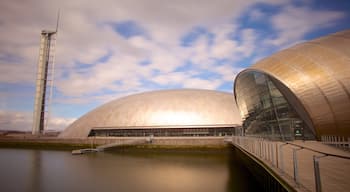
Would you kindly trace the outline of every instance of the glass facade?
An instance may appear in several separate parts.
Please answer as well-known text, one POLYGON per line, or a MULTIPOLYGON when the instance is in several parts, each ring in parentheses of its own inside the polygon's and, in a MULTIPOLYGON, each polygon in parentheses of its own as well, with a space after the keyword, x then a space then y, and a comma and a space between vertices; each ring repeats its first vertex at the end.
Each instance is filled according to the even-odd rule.
POLYGON ((310 128, 306 125, 276 86, 277 80, 265 74, 254 71, 248 71, 239 75, 239 78, 236 79, 235 89, 235 93, 237 104, 243 118, 243 133, 247 136, 253 136, 285 141, 299 139, 316 139, 310 128))
POLYGON ((111 128, 107 129, 92 129, 90 133, 89 132, 89 137, 94 136, 109 137, 139 137, 150 136, 152 135, 156 137, 188 137, 211 136, 231 136, 235 134, 235 127, 226 127, 212 128, 214 127, 207 128, 162 128, 130 129, 115 129, 111 128))

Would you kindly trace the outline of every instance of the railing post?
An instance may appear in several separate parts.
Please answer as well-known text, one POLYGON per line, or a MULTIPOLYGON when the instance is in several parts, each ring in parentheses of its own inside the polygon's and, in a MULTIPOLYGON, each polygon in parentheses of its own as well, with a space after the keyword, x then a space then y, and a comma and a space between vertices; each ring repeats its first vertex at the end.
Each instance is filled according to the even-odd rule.
POLYGON ((298 150, 302 150, 304 148, 293 148, 293 167, 294 179, 297 184, 299 184, 299 176, 298 167, 297 156, 297 152, 298 150))
POLYGON ((274 153, 273 147, 274 148, 271 142, 271 154, 272 166, 276 165, 275 164, 274 153))
POLYGON ((284 165, 283 156, 283 152, 282 147, 288 144, 289 143, 285 143, 281 145, 280 144, 279 148, 280 162, 282 173, 284 173, 284 165))
POLYGON ((263 158, 263 142, 261 139, 260 144, 260 156, 262 160, 263 158))
POLYGON ((272 163, 273 162, 272 157, 272 147, 271 149, 272 144, 273 143, 269 142, 269 161, 272 163))
POLYGON ((279 158, 278 149, 278 144, 276 141, 275 146, 275 152, 276 156, 275 154, 276 164, 277 169, 279 166, 279 161, 278 156, 279 158))
POLYGON ((267 142, 267 159, 270 163, 271 162, 270 155, 270 142, 267 142))
POLYGON ((273 166, 274 166, 274 153, 273 148, 273 144, 271 141, 270 146, 271 161, 273 166))
POLYGON ((262 138, 261 143, 261 158, 264 159, 264 142, 262 138))
POLYGON ((253 154, 257 155, 256 154, 256 142, 257 141, 253 140, 253 154))
POLYGON ((334 136, 334 143, 336 147, 338 147, 337 138, 338 137, 334 136))
POLYGON ((260 158, 264 157, 262 155, 262 140, 260 140, 259 143, 259 152, 260 158))
POLYGON ((319 169, 319 161, 318 159, 314 154, 313 159, 314 167, 315 183, 316 192, 320 192, 322 191, 321 186, 320 172, 319 169))
POLYGON ((269 161, 270 161, 269 156, 269 142, 266 142, 266 160, 269 161))
POLYGON ((284 167, 283 158, 283 154, 282 147, 286 144, 283 144, 279 146, 279 151, 280 159, 281 169, 284 174, 284 167))
POLYGON ((267 142, 263 141, 263 159, 267 160, 266 159, 266 143, 267 142))
POLYGON ((264 158, 266 161, 267 157, 266 152, 267 154, 266 149, 266 141, 264 141, 264 158))
POLYGON ((334 145, 334 136, 330 136, 331 144, 332 145, 334 145))
POLYGON ((314 155, 313 158, 314 170, 315 182, 315 186, 316 192, 321 192, 322 190, 321 179, 319 167, 319 159, 323 157, 327 157, 325 156, 327 155, 319 156, 314 155))

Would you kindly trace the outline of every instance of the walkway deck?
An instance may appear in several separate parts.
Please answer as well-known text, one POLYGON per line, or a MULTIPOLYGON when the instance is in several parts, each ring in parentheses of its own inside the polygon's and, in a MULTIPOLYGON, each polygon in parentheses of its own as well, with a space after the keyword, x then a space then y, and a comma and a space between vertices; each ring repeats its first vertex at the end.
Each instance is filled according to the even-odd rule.
POLYGON ((287 143, 266 141, 260 139, 246 138, 240 137, 241 140, 233 138, 233 144, 242 148, 246 151, 260 160, 278 175, 286 181, 298 191, 316 191, 313 155, 325 157, 319 158, 319 166, 321 182, 321 191, 350 191, 350 152, 326 145, 320 142, 314 141, 296 141, 287 143), (295 149, 297 166, 296 173, 294 172, 293 149, 295 149), (330 154, 336 156, 325 156, 322 153, 330 154), (340 158, 340 156, 345 157, 347 158, 340 158), (314 152, 316 151, 322 152, 323 153, 314 152))

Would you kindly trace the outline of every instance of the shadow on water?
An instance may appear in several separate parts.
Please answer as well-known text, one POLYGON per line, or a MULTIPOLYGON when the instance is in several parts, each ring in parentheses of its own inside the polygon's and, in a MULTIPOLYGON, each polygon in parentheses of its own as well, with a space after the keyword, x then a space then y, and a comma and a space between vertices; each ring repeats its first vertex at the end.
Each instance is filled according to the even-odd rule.
POLYGON ((239 192, 262 191, 262 187, 251 172, 249 170, 238 156, 236 149, 230 147, 228 159, 229 174, 229 178, 227 186, 227 191, 230 192, 239 192))

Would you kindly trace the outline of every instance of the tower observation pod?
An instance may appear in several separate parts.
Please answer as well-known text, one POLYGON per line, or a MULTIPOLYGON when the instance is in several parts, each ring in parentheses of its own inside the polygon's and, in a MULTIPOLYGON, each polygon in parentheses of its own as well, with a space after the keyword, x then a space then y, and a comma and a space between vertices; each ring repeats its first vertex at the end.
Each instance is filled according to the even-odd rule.
MULTIPOLYGON (((45 30, 41 30, 40 46, 38 64, 37 70, 36 85, 34 108, 33 118, 32 133, 34 135, 44 134, 44 130, 47 129, 49 120, 50 112, 50 106, 52 98, 54 75, 55 47, 57 35, 57 27, 55 31, 45 30)), ((58 27, 58 19, 57 21, 57 25, 58 27)))

